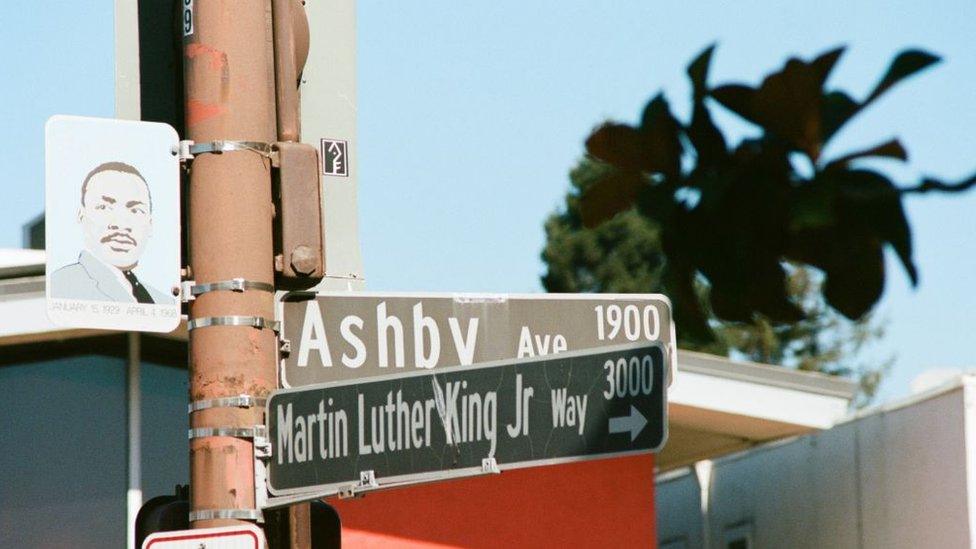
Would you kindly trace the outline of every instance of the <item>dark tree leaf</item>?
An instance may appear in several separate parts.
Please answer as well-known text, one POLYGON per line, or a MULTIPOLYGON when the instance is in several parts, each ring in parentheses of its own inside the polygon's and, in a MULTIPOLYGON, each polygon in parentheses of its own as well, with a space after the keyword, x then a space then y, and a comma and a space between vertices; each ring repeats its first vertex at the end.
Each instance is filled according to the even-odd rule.
POLYGON ((641 189, 637 197, 635 205, 638 212, 642 215, 660 225, 666 225, 671 223, 676 210, 682 208, 675 199, 673 186, 665 184, 646 184, 641 189))
POLYGON ((891 64, 879 83, 862 104, 862 109, 900 81, 940 61, 939 57, 922 50, 907 50, 900 53, 891 64))
POLYGON ((812 66, 821 86, 825 83, 831 72, 834 66, 844 52, 846 48, 842 46, 828 51, 814 59, 810 64, 812 66))
POLYGON ((627 210, 634 206, 641 189, 647 184, 640 173, 635 171, 615 170, 584 191, 580 201, 581 218, 585 227, 592 228, 597 226, 619 213, 627 210))
POLYGON ((699 169, 712 168, 726 161, 728 155, 727 144, 720 130, 716 127, 704 102, 707 92, 707 78, 712 55, 715 48, 714 44, 707 48, 692 61, 687 70, 692 85, 693 107, 691 121, 686 131, 688 137, 697 153, 699 169))
POLYGON ((962 192, 976 186, 976 174, 966 179, 956 183, 947 183, 941 180, 933 178, 924 178, 918 186, 901 190, 901 194, 916 193, 923 193, 932 191, 947 192, 962 192))
POLYGON ((898 55, 892 62, 885 74, 873 90, 863 102, 858 103, 852 99, 845 92, 835 91, 827 94, 824 99, 823 128, 823 141, 827 142, 843 125, 885 92, 902 80, 938 62, 940 58, 921 50, 906 50, 898 55))
POLYGON ((714 338, 703 310, 700 305, 694 282, 696 274, 696 270, 688 252, 686 235, 678 228, 680 223, 686 220, 686 217, 678 216, 678 223, 664 228, 662 232, 662 248, 667 258, 667 267, 664 274, 664 287, 674 306, 674 316, 678 333, 685 332, 681 337, 706 341, 714 338))
POLYGON ((717 101, 725 107, 747 120, 757 125, 761 125, 753 111, 753 104, 757 91, 749 86, 738 84, 729 84, 712 89, 710 95, 717 101))
POLYGON ((729 284, 725 281, 718 280, 713 282, 710 294, 710 302, 716 316, 725 321, 750 322, 756 312, 775 322, 797 322, 804 318, 804 312, 789 300, 786 284, 786 274, 776 257, 768 257, 766 261, 754 262, 750 264, 751 275, 748 280, 741 284, 729 284))
POLYGON ((643 140, 644 162, 641 168, 649 172, 659 172, 671 177, 677 176, 680 171, 680 161, 683 150, 679 136, 681 126, 671 113, 669 105, 663 94, 658 94, 646 105, 641 117, 641 122, 638 129, 643 140))
POLYGON ((685 236, 694 265, 711 283, 710 301, 716 316, 724 320, 749 323, 757 313, 778 322, 799 320, 803 315, 787 298, 785 275, 780 265, 785 243, 789 183, 776 162, 768 162, 762 153, 748 156, 744 153, 719 197, 711 197, 688 215, 688 222, 677 229, 685 236))
POLYGON ((754 272, 754 281, 749 288, 749 294, 755 310, 770 320, 779 323, 789 323, 801 321, 805 318, 803 311, 788 299, 789 294, 786 284, 786 273, 778 257, 772 257, 756 265, 754 272))
POLYGON ((863 150, 850 153, 832 161, 824 167, 824 171, 842 168, 846 168, 851 161, 862 158, 871 157, 883 157, 896 159, 904 161, 908 159, 907 153, 899 140, 893 139, 884 143, 863 150))
MULTIPOLYGON (((789 230, 793 238, 804 234, 808 231, 814 231, 836 226, 838 222, 836 209, 837 193, 836 185, 825 184, 821 181, 815 181, 793 189, 789 203, 789 230)), ((811 255, 806 255, 807 244, 793 251, 791 258, 815 265, 815 257, 811 255)))
POLYGON ((605 123, 594 131, 588 138, 585 144, 588 152, 594 157, 624 170, 654 173, 662 173, 670 177, 679 175, 682 150, 679 134, 681 126, 671 113, 667 100, 660 94, 648 103, 643 112, 640 126, 636 129, 627 125, 612 123, 605 123))
POLYGON ((750 322, 754 314, 754 310, 746 296, 739 292, 737 288, 731 288, 720 285, 713 284, 709 293, 709 300, 712 310, 716 317, 724 321, 731 322, 750 322))
POLYGON ((859 234, 869 234, 881 241, 890 243, 901 261, 913 285, 918 283, 918 274, 912 258, 912 245, 910 228, 901 203, 901 194, 888 178, 876 172, 865 170, 851 170, 837 173, 834 177, 838 183, 840 216, 848 233, 859 234))
POLYGON ((763 82, 753 100, 753 112, 762 127, 791 143, 796 148, 804 152, 811 160, 816 161, 821 150, 821 118, 820 109, 822 93, 822 81, 819 75, 819 71, 809 64, 797 59, 789 59, 781 71, 770 75, 763 82))
POLYGON ((585 145, 588 152, 594 157, 624 170, 642 170, 647 163, 645 156, 645 141, 639 131, 627 125, 609 123, 605 123, 594 131, 587 139, 585 145))
POLYGON ((664 280, 665 290, 674 303, 674 317, 678 332, 682 338, 688 338, 707 341, 714 338, 705 316, 699 305, 694 286, 694 271, 675 266, 669 263, 664 280))
POLYGON ((687 73, 692 83, 693 95, 696 98, 703 98, 707 92, 707 79, 712 56, 717 45, 713 43, 702 51, 689 65, 687 69, 687 73))
POLYGON ((768 75, 756 91, 741 85, 722 86, 712 91, 712 96, 727 108, 762 127, 768 132, 789 143, 791 148, 804 152, 811 160, 816 161, 822 148, 822 118, 823 84, 843 50, 839 48, 828 52, 809 62, 794 58, 789 59, 781 70, 768 75))
POLYGON ((860 105, 846 93, 842 91, 831 91, 823 96, 822 111, 822 139, 823 143, 828 142, 835 133, 851 118, 858 112, 860 105))
POLYGON ((884 262, 881 241, 868 238, 855 238, 848 233, 844 238, 834 243, 836 260, 825 270, 827 278, 824 287, 825 298, 829 304, 851 320, 859 319, 870 310, 880 297, 884 287, 884 262))
POLYGON ((870 296, 880 297, 883 274, 878 275, 872 264, 865 268, 866 281, 864 288, 847 288, 846 283, 859 284, 856 276, 857 266, 873 261, 876 246, 880 249, 884 243, 890 243, 903 265, 913 285, 917 284, 918 274, 912 258, 911 232, 901 202, 900 192, 886 177, 869 170, 838 170, 823 172, 811 183, 795 191, 790 229, 790 242, 787 248, 788 257, 820 268, 827 273, 832 295, 843 302, 838 309, 850 318, 856 318, 874 303, 863 303, 870 296), (876 284, 871 276, 880 276, 882 280, 876 284), (817 219, 813 210, 824 217, 817 219), (804 206, 809 210, 802 218, 804 206))

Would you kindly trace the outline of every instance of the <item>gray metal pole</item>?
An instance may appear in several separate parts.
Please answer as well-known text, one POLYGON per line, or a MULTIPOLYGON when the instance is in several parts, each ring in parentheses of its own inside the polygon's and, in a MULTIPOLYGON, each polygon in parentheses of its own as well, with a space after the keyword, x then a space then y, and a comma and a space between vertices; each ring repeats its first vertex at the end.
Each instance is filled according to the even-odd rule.
POLYGON ((127 335, 128 356, 127 365, 127 416, 128 424, 127 447, 127 468, 128 472, 127 493, 127 547, 134 547, 135 541, 135 525, 136 517, 143 503, 143 495, 141 487, 141 363, 140 333, 130 331, 127 335))

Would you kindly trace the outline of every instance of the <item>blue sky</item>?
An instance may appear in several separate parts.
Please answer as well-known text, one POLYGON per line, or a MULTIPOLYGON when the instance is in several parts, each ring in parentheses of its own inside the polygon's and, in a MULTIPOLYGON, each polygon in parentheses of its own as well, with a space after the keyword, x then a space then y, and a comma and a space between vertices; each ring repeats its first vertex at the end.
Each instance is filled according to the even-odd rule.
MULTIPOLYGON (((608 118, 634 122, 647 98, 663 88, 681 118, 687 114, 686 63, 708 43, 720 43, 713 62, 712 83, 736 80, 753 83, 791 54, 807 57, 843 43, 849 46, 830 82, 863 97, 899 49, 919 46, 944 56, 944 63, 901 85, 843 130, 826 153, 830 157, 898 135, 910 152, 910 164, 881 166, 906 184, 925 174, 956 180, 976 171, 976 52, 970 43, 976 4, 965 0, 934 1, 700 2, 498 1, 492 2, 359 2, 360 223, 365 272, 371 290, 540 292, 542 221, 563 202, 568 171, 582 153, 582 140, 595 125, 608 118)), ((0 117, 7 131, 0 135, 0 156, 8 169, 4 197, 0 204, 0 248, 20 245, 20 225, 41 211, 43 200, 43 122, 52 113, 112 116, 113 102, 112 0, 74 2, 46 0, 6 14, 4 27, 11 53, 0 59, 0 75, 5 76, 0 117)), ((976 302, 972 289, 976 271, 976 194, 916 197, 907 201, 922 284, 913 292, 899 265, 889 257, 888 285, 878 313, 889 321, 886 338, 871 352, 877 356, 896 355, 896 366, 881 390, 884 399, 908 393, 908 382, 928 367, 976 367, 976 352, 970 342, 976 302)), ((724 112, 718 121, 738 136, 753 130, 724 112)))

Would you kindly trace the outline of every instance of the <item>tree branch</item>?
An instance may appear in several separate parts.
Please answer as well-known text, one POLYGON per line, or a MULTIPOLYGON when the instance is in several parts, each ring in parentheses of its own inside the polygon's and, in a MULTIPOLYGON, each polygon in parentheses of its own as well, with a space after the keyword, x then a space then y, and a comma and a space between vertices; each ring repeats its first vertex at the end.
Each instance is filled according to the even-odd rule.
POLYGON ((960 182, 952 184, 929 178, 925 178, 918 186, 900 189, 901 194, 924 193, 931 191, 950 192, 962 192, 976 186, 976 173, 969 178, 960 182))

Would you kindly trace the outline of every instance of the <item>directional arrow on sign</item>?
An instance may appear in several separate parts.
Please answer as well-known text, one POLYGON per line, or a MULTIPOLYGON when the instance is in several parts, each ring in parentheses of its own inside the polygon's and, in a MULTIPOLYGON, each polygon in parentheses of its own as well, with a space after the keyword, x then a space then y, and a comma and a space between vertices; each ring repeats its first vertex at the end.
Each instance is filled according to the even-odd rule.
POLYGON ((610 418, 609 423, 609 430, 610 434, 630 432, 632 443, 648 423, 645 417, 635 406, 631 405, 630 410, 630 415, 610 418))

